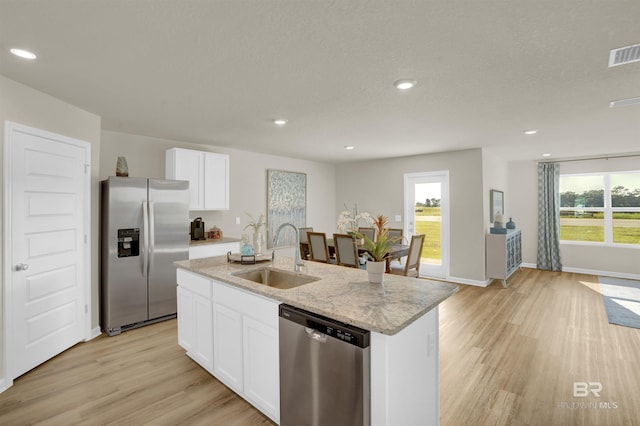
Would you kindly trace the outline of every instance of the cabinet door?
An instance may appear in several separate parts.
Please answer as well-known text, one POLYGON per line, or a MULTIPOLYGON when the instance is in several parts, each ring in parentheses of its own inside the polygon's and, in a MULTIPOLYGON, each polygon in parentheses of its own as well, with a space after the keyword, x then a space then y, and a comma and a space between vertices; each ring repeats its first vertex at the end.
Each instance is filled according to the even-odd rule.
POLYGON ((218 303, 213 303, 213 323, 215 340, 214 343, 214 372, 217 378, 236 392, 241 393, 243 384, 242 373, 243 366, 242 361, 242 331, 241 314, 238 312, 218 303))
POLYGON ((212 210, 229 210, 229 155, 204 152, 204 208, 212 210))
POLYGON ((191 292, 180 287, 177 287, 177 305, 178 339, 178 344, 188 352, 192 351, 194 346, 195 334, 195 324, 193 308, 193 304, 194 294, 191 292))
POLYGON ((194 295, 193 306, 194 318, 195 322, 193 325, 195 332, 195 337, 193 347, 190 354, 197 362, 210 372, 214 372, 213 339, 213 323, 212 302, 204 297, 198 295, 194 295))
POLYGON ((203 152, 199 151, 172 148, 168 150, 166 156, 166 179, 185 180, 189 182, 189 210, 202 210, 204 207, 204 189, 203 185, 204 173, 204 165, 203 152))
POLYGON ((279 418, 279 354, 278 329, 269 326, 246 315, 243 318, 243 350, 244 372, 244 394, 247 400, 278 422, 279 418))

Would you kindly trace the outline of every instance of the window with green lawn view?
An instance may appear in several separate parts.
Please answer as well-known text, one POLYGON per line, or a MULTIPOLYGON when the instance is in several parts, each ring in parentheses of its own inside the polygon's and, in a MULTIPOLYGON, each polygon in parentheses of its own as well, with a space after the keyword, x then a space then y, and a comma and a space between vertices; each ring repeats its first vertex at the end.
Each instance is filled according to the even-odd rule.
POLYGON ((613 172, 603 173, 560 175, 560 240, 565 241, 611 244, 621 244, 640 245, 640 171, 632 172, 613 172))

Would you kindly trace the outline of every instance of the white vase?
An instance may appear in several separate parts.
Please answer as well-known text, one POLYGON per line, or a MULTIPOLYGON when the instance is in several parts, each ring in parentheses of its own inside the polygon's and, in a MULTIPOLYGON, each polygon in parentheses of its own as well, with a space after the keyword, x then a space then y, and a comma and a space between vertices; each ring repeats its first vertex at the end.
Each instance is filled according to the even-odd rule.
POLYGON ((253 244, 255 255, 261 255, 264 241, 264 237, 262 233, 258 231, 253 234, 253 244))
POLYGON ((367 260, 366 267, 369 282, 379 284, 383 282, 384 274, 386 270, 386 261, 375 261, 367 260))

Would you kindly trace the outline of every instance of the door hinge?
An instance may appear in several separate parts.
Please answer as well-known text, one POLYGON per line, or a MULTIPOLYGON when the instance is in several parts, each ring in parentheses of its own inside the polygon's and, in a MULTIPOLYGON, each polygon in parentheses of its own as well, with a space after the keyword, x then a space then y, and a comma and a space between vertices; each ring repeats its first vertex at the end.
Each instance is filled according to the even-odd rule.
POLYGON ((84 164, 84 172, 86 175, 90 167, 90 164, 84 164))
POLYGON ((88 240, 88 238, 87 234, 84 234, 84 244, 87 244, 88 240))
POLYGON ((89 313, 88 312, 88 306, 89 305, 85 304, 85 314, 89 313))

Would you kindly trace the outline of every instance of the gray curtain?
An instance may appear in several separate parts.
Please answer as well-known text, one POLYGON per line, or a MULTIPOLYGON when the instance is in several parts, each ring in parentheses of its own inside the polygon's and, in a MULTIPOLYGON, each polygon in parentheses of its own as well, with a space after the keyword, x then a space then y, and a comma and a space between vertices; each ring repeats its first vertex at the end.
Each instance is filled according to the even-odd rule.
POLYGON ((559 174, 560 168, 558 163, 538 163, 538 238, 537 265, 540 270, 562 271, 562 266, 560 257, 559 238, 560 205, 559 184, 559 174))

